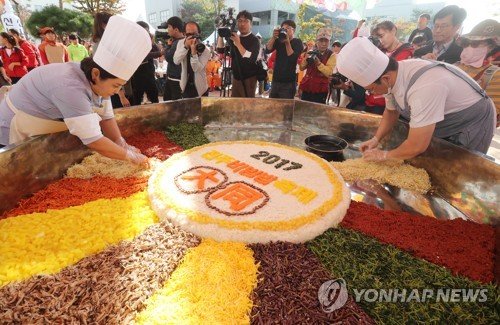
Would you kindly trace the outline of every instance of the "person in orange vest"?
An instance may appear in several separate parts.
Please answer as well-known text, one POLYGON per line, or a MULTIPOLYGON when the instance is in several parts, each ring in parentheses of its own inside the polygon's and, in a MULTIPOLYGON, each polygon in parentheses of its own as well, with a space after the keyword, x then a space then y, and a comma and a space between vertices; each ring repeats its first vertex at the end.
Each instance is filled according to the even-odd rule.
POLYGON ((41 57, 43 64, 58 63, 69 62, 69 56, 68 52, 66 48, 62 43, 56 42, 56 35, 52 27, 45 27, 41 28, 39 33, 43 38, 43 42, 39 45, 39 49, 41 57))
POLYGON ((207 78, 208 84, 210 91, 212 91, 217 88, 221 88, 221 78, 219 74, 219 70, 221 66, 220 62, 217 58, 215 54, 212 54, 212 56, 208 62, 206 68, 207 78))

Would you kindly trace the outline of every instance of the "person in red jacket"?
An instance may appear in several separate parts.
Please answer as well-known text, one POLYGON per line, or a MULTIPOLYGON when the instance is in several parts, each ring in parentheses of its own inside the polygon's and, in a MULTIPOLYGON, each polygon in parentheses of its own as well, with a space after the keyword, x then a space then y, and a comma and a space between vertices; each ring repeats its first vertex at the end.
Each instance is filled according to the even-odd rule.
POLYGON ((18 30, 14 29, 9 29, 9 34, 13 36, 16 40, 20 47, 24 52, 28 59, 28 63, 27 67, 28 71, 30 71, 39 66, 43 64, 42 63, 39 51, 36 45, 27 40, 20 34, 18 30))
POLYGON ((17 83, 22 77, 28 73, 27 68, 28 63, 28 59, 24 53, 23 50, 18 47, 15 38, 11 35, 3 31, 0 35, 0 43, 3 47, 0 50, 0 56, 4 66, 7 76, 12 80, 12 84, 17 83))
POLYGON ((66 48, 62 43, 56 42, 56 35, 52 27, 45 27, 40 30, 40 34, 43 38, 43 42, 39 46, 40 54, 44 65, 52 63, 60 63, 69 62, 69 56, 68 52, 66 48))
MULTIPOLYGON (((414 49, 410 44, 401 42, 397 37, 397 27, 390 21, 383 21, 374 27, 373 34, 380 42, 379 48, 387 55, 394 58, 399 61, 412 58, 414 49)), ((383 96, 378 96, 371 94, 366 96, 366 111, 382 115, 385 107, 385 100, 383 96)))

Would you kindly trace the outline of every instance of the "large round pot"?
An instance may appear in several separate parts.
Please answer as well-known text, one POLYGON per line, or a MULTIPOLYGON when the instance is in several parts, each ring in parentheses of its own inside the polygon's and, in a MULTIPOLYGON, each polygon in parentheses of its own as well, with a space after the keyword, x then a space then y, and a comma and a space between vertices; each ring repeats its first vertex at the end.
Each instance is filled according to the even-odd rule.
POLYGON ((328 161, 344 161, 344 150, 348 147, 348 143, 343 139, 336 136, 330 135, 313 135, 315 136, 310 136, 305 139, 306 149, 307 151, 315 154, 328 161))

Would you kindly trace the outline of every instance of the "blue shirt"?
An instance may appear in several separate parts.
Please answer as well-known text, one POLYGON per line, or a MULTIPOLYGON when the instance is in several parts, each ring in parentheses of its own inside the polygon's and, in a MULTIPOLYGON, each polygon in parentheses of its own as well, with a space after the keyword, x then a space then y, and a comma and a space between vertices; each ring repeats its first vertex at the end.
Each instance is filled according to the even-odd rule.
MULTIPOLYGON (((27 74, 16 84, 12 88, 8 93, 9 97, 13 104, 17 109, 34 116, 45 119, 55 120, 86 115, 93 113, 92 107, 101 105, 102 101, 101 97, 93 94, 89 83, 80 67, 80 63, 72 62, 66 63, 57 63, 38 67, 27 74)), ((0 104, 0 144, 7 145, 9 139, 10 123, 14 115, 7 105, 4 99, 0 104)), ((81 139, 85 145, 99 139, 99 137, 88 139, 81 139)))

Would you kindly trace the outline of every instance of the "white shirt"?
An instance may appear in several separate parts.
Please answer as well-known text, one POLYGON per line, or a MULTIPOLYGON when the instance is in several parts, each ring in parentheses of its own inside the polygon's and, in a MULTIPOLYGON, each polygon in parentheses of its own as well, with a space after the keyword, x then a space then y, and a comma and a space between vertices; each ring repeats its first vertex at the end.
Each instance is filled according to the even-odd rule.
MULTIPOLYGON (((442 67, 434 67, 422 74, 413 85, 408 92, 408 104, 411 108, 410 127, 415 128, 427 126, 444 120, 444 115, 466 109, 479 101, 482 97, 466 82, 442 67)), ((432 63, 428 61, 417 59, 410 59, 399 62, 398 72, 395 84, 392 89, 392 93, 398 105, 404 109, 404 96, 408 87, 411 77, 421 68, 432 63)), ((395 108, 387 101, 387 109, 394 110, 395 108)), ((460 70, 459 71, 469 78, 465 73, 460 70)))
POLYGON ((199 96, 203 95, 208 88, 206 73, 206 66, 210 57, 210 51, 206 46, 203 53, 194 55, 188 58, 188 50, 184 46, 184 39, 182 39, 177 43, 177 47, 174 56, 173 60, 176 65, 181 64, 182 68, 180 83, 180 89, 184 92, 188 79, 188 69, 187 64, 190 64, 193 70, 194 74, 194 80, 195 86, 199 96))

